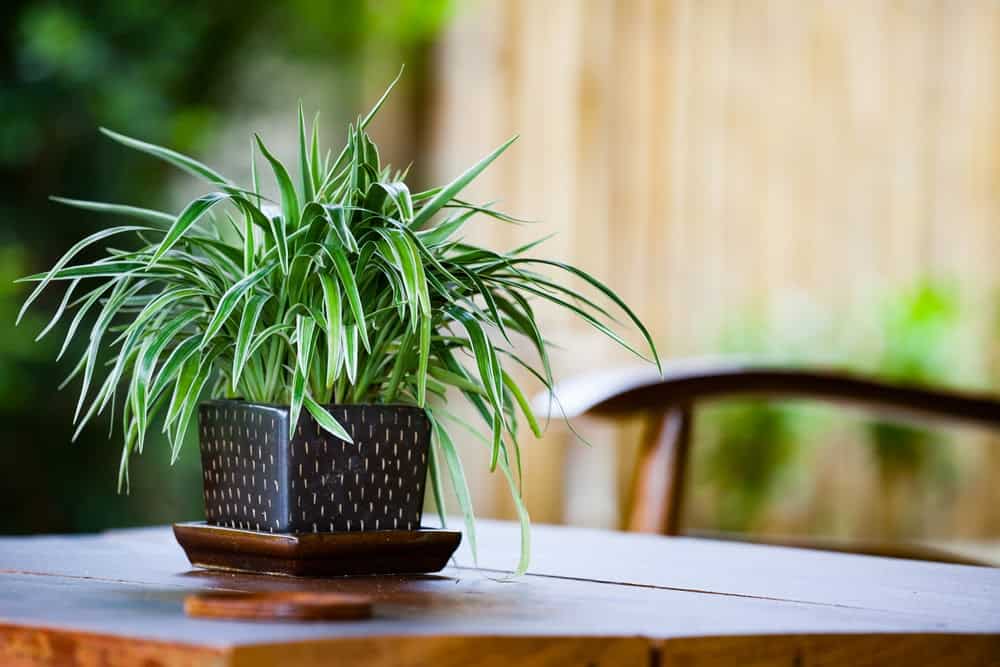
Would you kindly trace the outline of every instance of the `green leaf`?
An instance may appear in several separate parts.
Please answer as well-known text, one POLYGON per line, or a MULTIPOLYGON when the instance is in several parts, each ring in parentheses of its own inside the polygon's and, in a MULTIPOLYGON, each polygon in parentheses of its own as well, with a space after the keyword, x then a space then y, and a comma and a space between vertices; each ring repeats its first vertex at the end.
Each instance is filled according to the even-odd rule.
POLYGON ((103 294, 116 285, 121 278, 117 278, 113 280, 103 284, 91 291, 77 311, 67 331, 63 344, 56 357, 57 361, 61 359, 74 337, 79 325, 93 306, 103 294))
POLYGON ((367 334, 367 326, 359 290, 353 273, 345 255, 341 249, 336 247, 327 247, 333 260, 341 285, 345 291, 351 311, 360 334, 362 342, 366 350, 371 350, 367 334))
POLYGON ((300 368, 296 364, 293 374, 293 378, 291 390, 289 414, 289 439, 293 438, 298 424, 301 411, 306 394, 306 377, 300 368))
POLYGON ((196 334, 187 338, 175 347, 164 361, 149 393, 154 398, 166 389, 167 385, 176 378, 181 368, 193 354, 197 352, 200 341, 200 335, 196 334))
POLYGON ((134 333, 143 327, 153 318, 161 315, 167 310, 177 304, 186 300, 204 296, 204 292, 198 288, 168 288, 147 303, 128 326, 125 331, 126 335, 134 333))
POLYGON ((312 129, 311 141, 310 160, 311 178, 314 192, 320 189, 322 182, 322 169, 320 165, 319 134, 319 112, 317 112, 314 117, 312 129))
POLYGON ((81 279, 78 278, 72 281, 66 290, 60 304, 48 323, 34 339, 36 342, 40 340, 53 328, 54 328, 64 313, 76 288, 79 284, 81 279))
POLYGON ((175 422, 182 408, 187 395, 197 376, 201 361, 201 355, 196 353, 188 356, 181 364, 175 383, 171 398, 164 421, 163 432, 169 432, 171 427, 175 422))
POLYGON ((501 459, 499 463, 502 472, 508 484, 511 496, 514 501, 520 528, 520 555, 518 563, 514 572, 514 576, 520 576, 526 573, 530 562, 531 541, 530 534, 530 518, 522 496, 509 469, 507 462, 501 459))
POLYGON ((348 324, 343 329, 344 335, 343 346, 344 344, 345 364, 349 382, 353 384, 357 376, 358 358, 358 326, 355 324, 348 324))
POLYGON ((451 217, 432 228, 417 232, 421 240, 428 246, 436 246, 445 242, 454 234, 463 227, 466 222, 477 212, 473 211, 466 211, 458 215, 451 217))
POLYGON ((272 264, 259 269, 252 274, 244 278, 229 288, 220 300, 212 318, 207 327, 203 336, 202 347, 207 346, 211 340, 227 321, 243 296, 259 282, 272 272, 276 267, 272 264))
POLYGON ((369 111, 359 124, 359 129, 365 129, 378 112, 401 77, 405 66, 402 66, 396 76, 375 104, 369 111))
POLYGON ((176 462, 188 426, 196 408, 204 388, 211 376, 213 358, 219 355, 217 350, 213 353, 202 359, 197 374, 192 382, 184 399, 176 423, 173 440, 171 444, 171 466, 176 462))
POLYGON ((251 216, 244 211, 244 215, 245 223, 243 233, 244 242, 243 249, 243 269, 244 275, 249 275, 254 269, 255 264, 256 248, 254 229, 254 224, 251 216))
POLYGON ((40 282, 26 299, 16 319, 15 324, 19 324, 30 305, 37 299, 51 280, 95 276, 112 276, 135 268, 133 264, 108 262, 103 264, 94 264, 62 270, 77 254, 87 247, 101 240, 121 233, 141 231, 155 231, 148 227, 132 226, 120 226, 99 231, 74 244, 56 263, 50 271, 27 278, 20 281, 32 280, 39 276, 40 282), (87 272, 87 267, 96 267, 91 269, 87 272))
POLYGON ((294 230, 299 226, 299 204, 295 188, 284 166, 266 148, 259 136, 255 135, 258 146, 264 156, 270 164, 277 180, 281 197, 281 204, 282 216, 286 228, 294 230))
POLYGON ((420 328, 419 347, 417 377, 417 404, 423 408, 426 403, 426 393, 428 368, 430 353, 431 331, 431 319, 428 315, 421 319, 420 328))
POLYGON ((275 253, 278 257, 283 275, 289 274, 289 257, 288 240, 283 218, 279 215, 272 218, 265 216, 262 211, 245 200, 238 199, 234 202, 243 210, 244 214, 266 233, 270 233, 270 240, 275 253))
POLYGON ((419 307, 424 316, 430 317, 430 301, 425 272, 420 258, 420 254, 412 239, 404 233, 400 232, 392 235, 399 251, 400 258, 404 258, 404 269, 409 280, 412 284, 412 291, 416 300, 415 308, 419 307))
POLYGON ((528 400, 526 398, 520 388, 506 371, 502 371, 504 384, 514 397, 517 403, 528 422, 533 434, 538 438, 542 438, 542 432, 528 400))
POLYGON ((474 382, 465 377, 438 366, 431 366, 428 370, 429 375, 437 379, 446 384, 451 385, 464 391, 472 392, 487 397, 486 391, 482 385, 474 382))
POLYGON ((184 235, 191 227, 195 224, 214 206, 220 202, 230 199, 230 195, 223 193, 216 192, 204 195, 194 200, 179 214, 155 253, 149 263, 151 267, 170 250, 184 235))
POLYGON ((95 212, 132 218, 156 225, 169 225, 174 222, 175 216, 160 211, 132 206, 90 201, 80 200, 52 196, 48 198, 54 202, 81 209, 95 212))
POLYGON ((161 159, 179 168, 188 173, 205 179, 211 182, 222 185, 229 185, 229 181, 222 175, 194 159, 172 150, 125 136, 105 128, 100 128, 101 132, 113 140, 126 146, 161 159))
POLYGON ((393 181, 391 182, 378 182, 373 186, 383 190, 388 200, 392 202, 400 219, 404 224, 412 218, 414 213, 413 207, 413 203, 410 192, 406 184, 400 181, 393 181))
POLYGON ((302 102, 300 99, 298 107, 299 151, 300 170, 302 185, 302 199, 303 203, 308 203, 312 201, 314 197, 314 189, 312 169, 310 162, 309 148, 307 142, 306 127, 302 102))
POLYGON ((255 149, 255 144, 252 137, 250 140, 250 166, 252 186, 253 191, 256 196, 256 204, 258 208, 261 206, 260 187, 256 164, 255 149))
POLYGON ((329 388, 333 386, 339 368, 342 362, 342 348, 341 344, 342 330, 342 302, 339 288, 333 278, 327 274, 321 273, 320 278, 324 294, 324 305, 326 320, 327 357, 327 367, 325 379, 325 387, 329 388))
POLYGON ((146 263, 133 261, 121 261, 117 262, 101 260, 93 263, 64 268, 57 271, 52 271, 30 275, 16 280, 15 283, 73 279, 99 277, 117 278, 123 275, 136 272, 146 267, 146 263))
POLYGON ((306 317, 299 315, 296 318, 297 358, 297 365, 303 376, 308 376, 314 338, 315 322, 311 317, 306 317))
POLYGON ((428 224, 433 215, 452 199, 515 141, 518 137, 513 137, 507 141, 472 167, 467 170, 453 181, 444 187, 417 211, 409 225, 412 229, 419 230, 428 224))
POLYGON ((428 448, 428 472, 432 491, 432 495, 442 528, 447 528, 447 510, 445 505, 442 481, 439 467, 438 456, 439 448, 432 446, 428 448))
POLYGON ((481 380, 493 405, 499 410, 502 402, 500 384, 502 380, 499 365, 493 347, 482 328, 475 318, 463 311, 454 308, 453 313, 458 321, 462 323, 468 333, 481 380))
POLYGON ((84 375, 80 392, 80 396, 74 414, 74 423, 78 420, 85 401, 96 364, 104 333, 127 299, 135 294, 144 287, 144 282, 138 282, 130 286, 127 281, 122 281, 116 285, 112 294, 103 306, 97 319, 91 330, 90 338, 87 349, 84 354, 86 361, 83 371, 84 375))
POLYGON ((466 535, 475 564, 478 568, 478 556, 476 540, 475 518, 471 495, 459 454, 446 428, 429 411, 428 415, 432 425, 433 432, 437 446, 442 451, 449 470, 453 488, 463 513, 466 535))
POLYGON ((250 346, 263 309, 266 304, 272 296, 268 294, 253 295, 245 306, 242 314, 234 350, 231 383, 234 388, 238 386, 245 365, 249 357, 250 346))
POLYGON ((251 344, 248 356, 252 358, 263 345, 272 337, 278 335, 294 330, 290 325, 282 323, 277 323, 267 327, 256 336, 251 344))
POLYGON ((348 225, 348 220, 349 216, 343 206, 339 205, 325 205, 324 207, 329 217, 330 223, 335 233, 348 252, 354 253, 358 252, 358 244, 348 225))
POLYGON ((661 362, 651 335, 643 323, 633 311, 615 292, 588 273, 569 264, 554 261, 537 259, 513 259, 510 264, 514 265, 526 263, 540 264, 559 268, 580 278, 599 291, 622 310, 641 333, 652 354, 658 369, 662 371, 661 362))
POLYGON ((322 428, 336 437, 341 439, 349 443, 353 443, 353 439, 340 423, 323 407, 316 402, 310 395, 304 394, 304 404, 306 408, 313 417, 322 428))
POLYGON ((138 428, 138 439, 137 444, 138 450, 142 452, 142 445, 147 427, 147 406, 152 372, 159 357, 168 344, 173 340, 176 335, 193 322, 200 316, 200 312, 192 309, 177 317, 172 320, 152 338, 147 338, 146 342, 140 352, 133 375, 136 390, 131 393, 135 399, 134 404, 134 412, 138 428))

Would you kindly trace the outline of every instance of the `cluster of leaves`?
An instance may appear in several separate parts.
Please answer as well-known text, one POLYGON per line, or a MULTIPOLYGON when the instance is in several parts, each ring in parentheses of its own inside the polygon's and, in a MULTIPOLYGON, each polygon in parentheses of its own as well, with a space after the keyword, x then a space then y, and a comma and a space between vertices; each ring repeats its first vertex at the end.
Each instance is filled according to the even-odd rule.
POLYGON ((175 458, 202 394, 289 405, 291 426, 305 409, 326 430, 345 441, 351 438, 323 405, 345 403, 404 403, 426 406, 429 394, 443 399, 430 413, 434 434, 430 470, 437 507, 442 510, 441 473, 447 469, 466 518, 470 542, 474 543, 474 519, 462 465, 444 420, 458 419, 443 406, 449 386, 466 396, 488 428, 492 469, 500 468, 509 483, 523 523, 522 570, 527 564, 527 516, 520 496, 519 411, 537 436, 540 427, 511 371, 518 366, 549 389, 553 383, 548 354, 531 302, 539 299, 567 309, 619 343, 643 356, 611 328, 615 321, 603 306, 547 276, 558 270, 582 281, 621 310, 641 332, 655 361, 656 352, 647 330, 626 304, 601 282, 573 266, 525 255, 535 243, 503 254, 465 243, 459 232, 476 214, 518 223, 499 211, 458 199, 459 192, 510 145, 510 140, 445 186, 411 194, 402 175, 380 164, 378 151, 365 129, 388 95, 388 90, 369 113, 348 129, 348 141, 339 154, 321 155, 316 121, 310 134, 299 108, 299 184, 256 136, 255 143, 273 173, 281 199, 275 204, 261 194, 252 150, 253 185, 246 190, 206 165, 173 151, 105 130, 113 140, 161 159, 210 183, 215 190, 192 201, 177 215, 123 205, 60 199, 64 203, 136 222, 103 230, 75 244, 49 271, 23 279, 37 282, 21 313, 55 280, 69 283, 57 312, 42 334, 73 312, 63 349, 91 318, 87 348, 66 381, 81 380, 77 434, 95 415, 114 408, 116 392, 127 384, 120 418, 124 432, 119 484, 127 483, 129 455, 142 451, 146 429, 159 415, 175 458), (135 234, 143 244, 136 250, 110 248, 95 262, 70 266, 72 259, 88 246, 122 234, 135 234), (534 364, 518 354, 511 335, 525 338, 538 356, 534 364), (94 380, 103 366, 109 369, 101 382, 94 380), (92 278, 97 286, 76 294, 92 278))

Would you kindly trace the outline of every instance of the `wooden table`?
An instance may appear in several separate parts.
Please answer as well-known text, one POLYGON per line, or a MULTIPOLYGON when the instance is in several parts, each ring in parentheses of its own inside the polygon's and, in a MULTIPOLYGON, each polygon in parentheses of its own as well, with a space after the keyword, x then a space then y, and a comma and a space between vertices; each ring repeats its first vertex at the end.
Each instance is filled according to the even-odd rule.
POLYGON ((869 664, 1000 665, 1000 570, 674 537, 670 538, 538 525, 533 532, 534 556, 530 574, 512 581, 500 580, 516 558, 516 525, 483 521, 480 532, 482 570, 473 569, 467 552, 439 576, 306 580, 193 571, 166 527, 88 535, 0 538, 0 665, 300 665, 601 665, 864 665, 869 664), (375 618, 366 621, 304 623, 238 622, 185 618, 181 607, 185 594, 204 589, 243 590, 326 590, 368 593, 375 599, 375 618))

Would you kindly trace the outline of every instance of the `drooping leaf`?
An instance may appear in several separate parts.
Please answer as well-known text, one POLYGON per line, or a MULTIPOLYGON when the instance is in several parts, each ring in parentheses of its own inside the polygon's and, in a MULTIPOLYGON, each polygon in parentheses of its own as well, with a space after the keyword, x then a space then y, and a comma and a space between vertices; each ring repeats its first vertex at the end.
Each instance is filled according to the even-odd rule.
POLYGON ((191 202, 177 217, 150 261, 151 267, 170 250, 192 226, 196 224, 215 205, 230 198, 229 194, 216 192, 204 195, 191 202))
POLYGON ((294 369, 291 390, 289 412, 289 438, 294 437, 295 430, 298 426, 301 410, 306 397, 306 377, 297 364, 294 369))
POLYGON ((352 437, 336 419, 324 408, 315 401, 309 394, 304 395, 304 404, 308 411, 322 428, 336 437, 341 439, 349 443, 353 442, 352 437))
POLYGON ((222 175, 192 158, 172 150, 125 136, 105 128, 100 128, 101 132, 113 140, 126 146, 161 159, 191 174, 220 185, 228 185, 229 181, 222 175))
POLYGON ((443 188, 417 211, 409 225, 413 229, 418 230, 423 228, 437 212, 466 186, 515 141, 518 137, 513 137, 507 141, 443 188))
POLYGON ((99 202, 80 200, 61 197, 51 196, 50 201, 81 209, 106 214, 132 218, 156 225, 169 225, 174 222, 175 216, 160 211, 132 206, 99 202))
POLYGON ((430 354, 431 336, 432 323, 430 316, 421 317, 420 327, 419 346, 417 376, 417 404, 423 408, 426 403, 426 397, 427 377, 430 354))
POLYGON ((475 516, 471 496, 459 454, 447 430, 433 415, 433 411, 428 413, 431 421, 433 434, 438 448, 443 454, 448 467, 454 491, 463 513, 466 535, 475 565, 478 566, 478 554, 476 541, 475 516))
MULTIPOLYGON (((122 262, 109 262, 102 264, 95 263, 81 267, 72 267, 68 270, 63 269, 74 257, 87 247, 101 240, 121 233, 151 230, 151 228, 138 226, 121 226, 102 230, 93 234, 73 245, 56 263, 51 270, 42 274, 38 274, 40 282, 26 299, 18 315, 15 323, 19 323, 30 306, 39 296, 51 280, 83 277, 104 276, 112 276, 135 268, 135 264, 122 262), (87 267, 92 267, 89 272, 84 272, 87 267)), ((34 280, 34 276, 20 280, 34 280)))

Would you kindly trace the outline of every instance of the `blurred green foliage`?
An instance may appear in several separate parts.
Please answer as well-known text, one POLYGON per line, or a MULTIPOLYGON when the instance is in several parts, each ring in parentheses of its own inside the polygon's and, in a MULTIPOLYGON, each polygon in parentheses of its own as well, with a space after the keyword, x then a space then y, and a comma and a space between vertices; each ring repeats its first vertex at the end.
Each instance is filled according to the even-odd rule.
POLYGON ((704 461, 706 479, 714 488, 715 527, 725 531, 746 531, 752 529, 794 468, 800 457, 803 440, 800 436, 803 417, 794 406, 760 400, 747 401, 731 401, 707 408, 699 419, 699 428, 705 427, 711 438, 704 461))
MULTIPOLYGON (((27 335, 16 335, 13 329, 13 323, 21 306, 22 292, 13 282, 25 273, 24 253, 19 246, 0 247, 0 330, 3 334, 4 345, 0 354, 0 404, 11 410, 24 410, 32 408, 31 394, 25 392, 24 388, 33 384, 33 367, 43 363, 55 353, 50 343, 39 344, 27 335)), ((39 316, 32 314, 25 317, 24 326, 35 331, 42 329, 45 323, 39 316)))
MULTIPOLYGON (((792 365, 831 362, 902 384, 945 386, 955 383, 959 346, 957 336, 962 314, 956 288, 926 279, 891 294, 873 314, 876 319, 875 336, 869 336, 846 364, 824 353, 836 333, 822 317, 811 317, 808 305, 798 304, 792 310, 800 315, 785 323, 771 312, 753 311, 740 317, 724 330, 718 349, 727 355, 792 365)), ((807 444, 822 439, 831 412, 808 404, 760 400, 733 400, 706 407, 700 414, 696 432, 701 480, 711 489, 714 528, 731 531, 755 530, 771 505, 799 476, 807 444)), ((895 487, 931 484, 935 490, 947 493, 955 487, 958 474, 947 435, 901 422, 875 419, 864 426, 885 503, 880 530, 899 535, 911 531, 919 498, 911 498, 909 505, 887 500, 895 487)), ((853 321, 852 329, 863 329, 861 322, 853 321)))
MULTIPOLYGON (((363 64, 373 50, 397 61, 386 65, 390 70, 426 59, 422 51, 452 13, 453 0, 293 0, 287 3, 223 0, 210 3, 173 3, 162 0, 85 0, 69 3, 52 0, 10 1, 0 8, 0 278, 0 436, 7 446, 0 497, 0 532, 73 531, 195 518, 202 514, 197 447, 187 446, 175 470, 162 474, 168 463, 168 451, 151 443, 151 453, 135 466, 131 498, 115 495, 116 446, 106 441, 108 424, 95 424, 70 446, 73 394, 55 390, 70 367, 54 363, 54 350, 65 329, 61 326, 36 346, 31 343, 47 319, 42 314, 14 329, 13 320, 25 291, 11 279, 47 267, 76 240, 104 225, 99 216, 67 212, 46 200, 53 194, 167 207, 168 167, 116 147, 97 133, 99 125, 195 154, 225 123, 237 105, 255 102, 237 97, 234 83, 257 62, 270 58, 323 64, 324 70, 339 73, 328 80, 283 82, 282 88, 309 92, 319 88, 343 102, 334 114, 356 113, 361 107, 363 64)), ((52 312, 57 302, 41 303, 52 312)))
MULTIPOLYGON (((954 378, 953 368, 957 352, 955 335, 959 321, 960 309, 956 289, 929 281, 924 281, 887 299, 883 316, 883 349, 875 370, 876 374, 888 380, 904 384, 935 386, 948 385, 954 378)), ((874 456, 884 480, 900 475, 922 476, 935 473, 937 478, 947 480, 955 476, 949 457, 946 437, 938 432, 899 423, 878 420, 872 422, 868 428, 874 456)))
MULTIPOLYGON (((727 531, 747 531, 753 529, 782 488, 796 477, 805 445, 808 441, 806 435, 816 424, 818 413, 802 404, 767 400, 729 400, 705 407, 699 415, 694 435, 703 434, 696 450, 704 448, 700 462, 701 478, 712 490, 715 528, 727 531)), ((802 333, 812 331, 815 323, 804 321, 809 308, 802 308, 797 326, 788 328, 771 322, 764 313, 752 312, 737 319, 723 330, 719 348, 724 355, 791 364, 805 362, 818 342, 812 337, 802 338, 802 333)))

